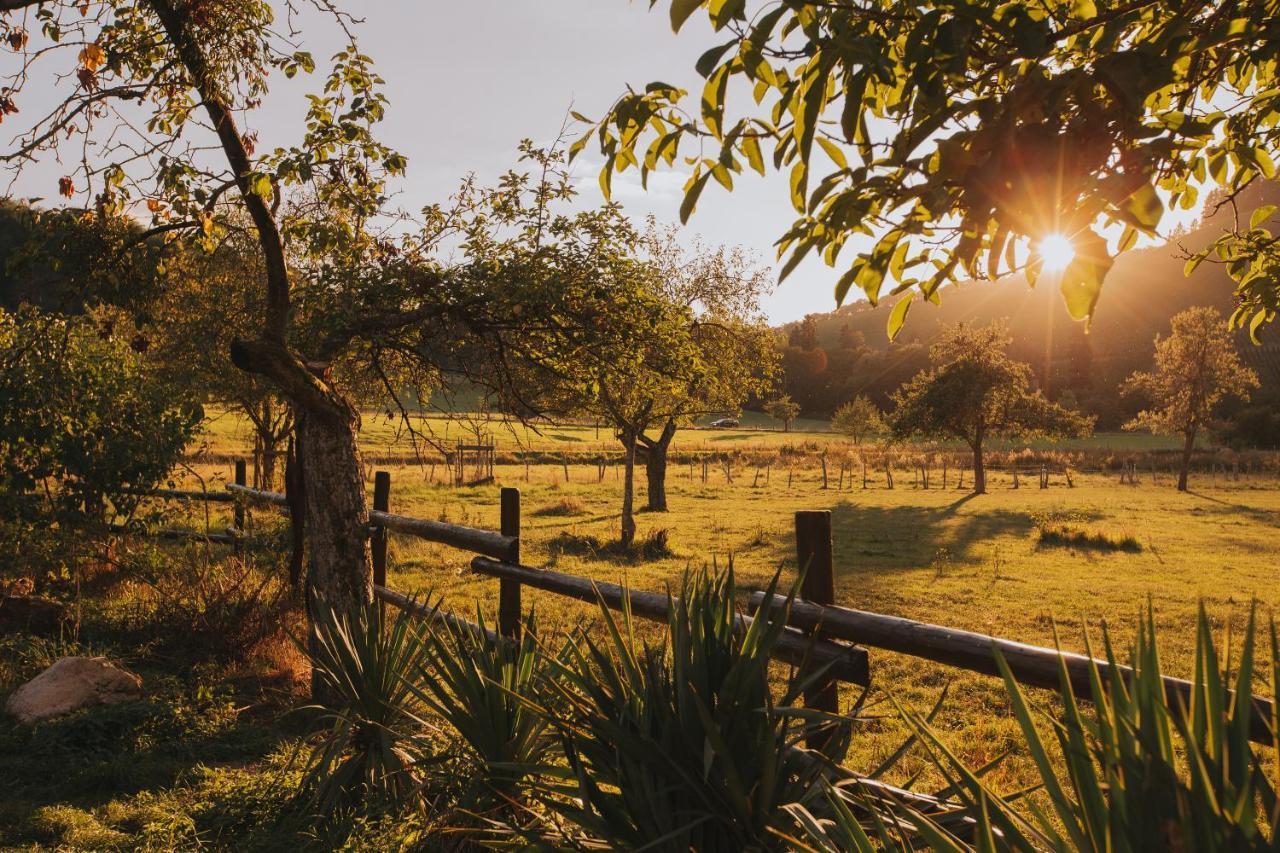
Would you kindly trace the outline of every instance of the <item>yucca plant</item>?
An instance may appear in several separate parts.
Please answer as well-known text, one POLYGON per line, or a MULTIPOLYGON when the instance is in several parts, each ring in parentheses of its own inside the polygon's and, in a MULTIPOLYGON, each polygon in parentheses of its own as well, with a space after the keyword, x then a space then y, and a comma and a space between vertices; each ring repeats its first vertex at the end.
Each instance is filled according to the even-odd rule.
POLYGON ((420 739, 419 704, 410 683, 424 661, 424 645, 412 626, 413 615, 402 611, 391 619, 380 601, 352 614, 336 612, 320 602, 312 601, 313 637, 304 649, 313 668, 335 700, 331 707, 319 708, 327 727, 311 752, 303 785, 312 806, 326 813, 357 807, 399 803, 416 792, 422 767, 431 760, 420 739))
MULTIPOLYGON (((744 630, 737 624, 732 566, 723 573, 701 571, 685 576, 678 599, 671 599, 666 646, 637 642, 629 608, 618 619, 601 603, 605 639, 598 641, 584 636, 569 648, 564 661, 553 663, 556 689, 566 711, 557 724, 568 766, 558 782, 546 782, 545 798, 552 809, 583 833, 589 844, 618 849, 725 851, 785 849, 786 803, 815 803, 823 797, 822 774, 825 763, 797 745, 812 730, 813 720, 787 712, 808 681, 794 678, 776 703, 770 696, 769 658, 783 629, 791 598, 780 613, 766 609, 744 630)), ((848 745, 846 726, 837 731, 831 746, 838 757, 848 745)))
MULTIPOLYGON (((1083 711, 1062 665, 1062 718, 1048 718, 1062 762, 1055 764, 1024 693, 1002 657, 999 662, 1027 750, 1038 771, 1048 810, 1029 800, 1023 809, 990 788, 951 753, 925 722, 909 712, 903 712, 963 801, 981 818, 978 848, 1071 851, 1203 851, 1280 850, 1280 805, 1276 797, 1280 757, 1275 735, 1278 724, 1274 702, 1267 722, 1271 736, 1263 754, 1250 739, 1257 711, 1252 700, 1256 630, 1251 613, 1232 689, 1228 689, 1231 638, 1225 643, 1227 659, 1223 667, 1203 607, 1199 614, 1193 685, 1188 702, 1165 695, 1152 612, 1138 631, 1131 675, 1104 680, 1096 666, 1090 670, 1094 712, 1083 711)), ((816 820, 807 835, 822 850, 820 830, 830 832, 852 829, 848 823, 820 825, 816 820)), ((1280 672, 1275 624, 1270 631, 1273 692, 1280 672)), ((1105 657, 1114 669, 1117 656, 1104 633, 1105 657)), ((945 838, 932 844, 935 849, 954 849, 945 838)))
POLYGON ((477 631, 460 624, 434 623, 423 633, 423 652, 409 690, 428 708, 441 718, 461 739, 466 759, 480 784, 472 787, 472 800, 491 794, 502 804, 516 804, 526 771, 542 764, 554 742, 547 732, 549 722, 539 694, 547 661, 539 647, 537 623, 533 612, 528 616, 518 641, 497 637, 488 630, 482 614, 477 607, 477 631))

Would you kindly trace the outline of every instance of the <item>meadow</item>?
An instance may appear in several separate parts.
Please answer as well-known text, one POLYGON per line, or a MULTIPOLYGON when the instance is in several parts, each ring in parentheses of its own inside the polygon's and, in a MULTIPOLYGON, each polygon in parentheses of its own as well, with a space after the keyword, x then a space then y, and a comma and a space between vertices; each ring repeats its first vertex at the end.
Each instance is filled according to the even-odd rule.
MULTIPOLYGON (((1241 627, 1256 599, 1265 619, 1279 602, 1274 563, 1276 526, 1280 523, 1280 481, 1271 474, 1202 473, 1187 493, 1178 493, 1168 472, 1138 467, 1134 484, 1109 471, 1076 471, 1071 486, 1056 472, 1045 489, 1025 469, 1015 489, 1010 471, 994 471, 985 496, 959 488, 953 466, 944 489, 938 468, 924 490, 905 462, 895 470, 895 488, 886 488, 883 472, 870 471, 866 489, 858 472, 838 479, 833 463, 824 489, 818 454, 849 454, 847 439, 814 426, 812 432, 692 429, 678 434, 673 453, 739 452, 729 482, 723 467, 686 463, 673 464, 668 475, 669 513, 638 512, 638 540, 658 543, 648 554, 620 555, 612 547, 620 519, 621 466, 612 461, 600 468, 591 456, 613 450, 590 426, 563 426, 511 435, 511 447, 540 455, 544 464, 498 463, 494 482, 460 487, 447 483, 443 465, 370 463, 368 470, 390 471, 392 512, 497 530, 501 486, 516 486, 522 492, 522 561, 530 565, 661 592, 691 567, 731 562, 741 585, 762 588, 777 571, 786 583, 795 579, 794 512, 821 508, 832 512, 837 601, 842 605, 952 626, 1035 644, 1053 646, 1056 630, 1065 649, 1084 651, 1087 633, 1099 649, 1104 625, 1121 648, 1128 644, 1148 602, 1154 608, 1168 670, 1188 677, 1198 605, 1203 603, 1215 625, 1241 627), (768 468, 754 467, 751 460, 785 448, 794 453, 768 468), (556 456, 564 445, 574 445, 567 467, 556 456)), ((890 718, 887 696, 926 710, 948 682, 950 693, 939 725, 953 733, 955 748, 975 767, 987 762, 1014 743, 1015 728, 999 680, 873 649, 871 656, 875 720, 856 738, 850 765, 870 767, 900 745, 904 731, 890 718)), ((465 615, 479 608, 493 619, 498 582, 469 574, 467 553, 397 535, 390 546, 388 586, 435 599, 465 615)), ((527 589, 523 599, 552 631, 569 631, 594 619, 591 607, 527 589)), ((1094 436, 1073 446, 1099 454, 1168 449, 1167 438, 1123 434, 1094 436)), ((366 418, 365 445, 373 457, 408 446, 384 420, 366 418)), ((210 443, 222 452, 235 448, 237 432, 215 420, 210 443)), ((229 463, 204 464, 212 486, 232 475, 229 463)), ((644 507, 644 468, 637 467, 637 507, 644 507)), ((1008 763, 1009 783, 1022 782, 1017 760, 1008 763)), ((846 685, 842 702, 852 702, 857 689, 846 685)), ((907 761, 903 773, 922 768, 907 761)), ((447 422, 432 425, 443 436, 447 422)))
MULTIPOLYGON (((1255 468, 1198 474, 1189 493, 1176 493, 1170 475, 1138 466, 1133 484, 1111 469, 1052 474, 1046 489, 1025 469, 1016 489, 1009 470, 993 470, 987 495, 974 496, 936 468, 925 490, 904 458, 889 489, 881 472, 837 478, 833 465, 824 489, 819 458, 848 453, 845 440, 826 431, 687 430, 678 437, 668 481, 669 513, 639 512, 639 552, 616 550, 622 481, 620 465, 593 459, 612 448, 587 425, 548 428, 500 450, 494 481, 460 487, 446 482, 444 466, 414 460, 388 423, 368 415, 363 436, 370 490, 374 470, 390 471, 392 512, 497 529, 500 487, 516 486, 522 493, 522 562, 656 592, 671 588, 690 567, 732 564, 741 587, 764 586, 778 572, 786 585, 796 578, 793 512, 818 508, 832 511, 837 603, 1036 643, 1082 650, 1106 628, 1123 649, 1148 603, 1154 609, 1167 672, 1189 676, 1197 606, 1203 603, 1216 627, 1242 626, 1255 599, 1266 619, 1280 602, 1275 581, 1275 532, 1280 519, 1280 480, 1255 468), (729 481, 722 466, 689 464, 711 448, 731 451, 737 461, 729 481), (583 452, 562 455, 557 446, 570 443, 583 452)), ((300 615, 265 604, 283 590, 286 524, 270 509, 250 509, 248 530, 257 536, 249 561, 272 583, 253 605, 237 610, 247 594, 226 547, 131 540, 84 577, 84 608, 74 636, 7 641, 0 658, 0 691, 18 684, 63 654, 106 654, 141 672, 148 687, 147 701, 78 714, 32 731, 0 721, 0 848, 137 849, 329 847, 338 842, 287 806, 301 774, 300 739, 308 732, 306 664, 288 635, 300 636, 300 615), (264 624, 242 625, 242 612, 264 624)), ((999 788, 1015 791, 1035 781, 1003 686, 997 679, 872 649, 872 681, 846 764, 865 773, 894 753, 907 735, 891 703, 927 711, 947 691, 936 725, 951 748, 972 768, 1006 755, 989 776, 999 788)), ((391 537, 388 586, 493 622, 498 582, 468 572, 469 554, 420 540, 391 537)), ((218 490, 233 478, 233 460, 249 450, 243 424, 217 416, 174 481, 218 490)), ((526 588, 523 605, 534 609, 548 643, 600 624, 593 607, 526 588)), ((341 830, 340 839, 360 838, 351 849, 380 849, 438 828, 427 813, 341 830)), ((150 523, 220 530, 231 521, 227 505, 167 505, 150 523)), ((887 778, 926 791, 938 780, 923 756, 913 752, 887 778)), ((1050 715, 1058 709, 1054 694, 1033 689, 1033 700, 1050 715)), ((846 684, 840 702, 848 710, 862 691, 846 684)), ((1087 450, 1106 456, 1106 437, 1095 437, 1087 450)), ((637 506, 644 506, 643 470, 637 472, 637 506)), ((642 637, 660 635, 641 622, 642 637)))

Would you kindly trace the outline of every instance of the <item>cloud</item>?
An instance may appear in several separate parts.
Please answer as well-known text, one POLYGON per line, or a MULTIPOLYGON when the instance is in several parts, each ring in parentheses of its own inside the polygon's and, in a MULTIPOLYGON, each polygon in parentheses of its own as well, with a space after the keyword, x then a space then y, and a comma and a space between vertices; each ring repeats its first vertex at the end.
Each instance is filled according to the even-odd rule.
MULTIPOLYGON (((614 174, 611 181, 612 195, 615 200, 625 203, 630 201, 654 203, 679 202, 683 197, 683 188, 688 179, 688 173, 672 170, 651 171, 647 179, 647 188, 642 185, 639 170, 631 168, 623 172, 614 174)), ((600 197, 599 174, 603 166, 603 161, 580 160, 575 162, 573 169, 573 182, 575 190, 582 194, 600 197)))

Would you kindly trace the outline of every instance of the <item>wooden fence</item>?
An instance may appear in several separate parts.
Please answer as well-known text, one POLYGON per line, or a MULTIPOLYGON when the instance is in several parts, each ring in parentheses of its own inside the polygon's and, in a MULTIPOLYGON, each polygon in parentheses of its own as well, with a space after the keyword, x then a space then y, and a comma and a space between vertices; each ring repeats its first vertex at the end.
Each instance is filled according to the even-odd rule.
MULTIPOLYGON (((795 516, 797 566, 806 567, 799 598, 792 602, 785 631, 774 651, 774 658, 804 668, 824 668, 825 681, 805 694, 806 707, 837 713, 839 682, 870 685, 869 646, 988 675, 998 675, 997 651, 1018 683, 1055 689, 1059 686, 1059 667, 1064 665, 1073 688, 1081 698, 1092 699, 1091 668, 1096 665, 1103 681, 1132 672, 1129 668, 1075 654, 958 629, 838 606, 834 602, 834 568, 830 511, 800 511, 795 516)), ((663 623, 669 618, 669 595, 628 589, 619 585, 523 565, 521 561, 521 510, 519 489, 502 487, 499 532, 390 513, 390 473, 377 471, 370 525, 375 597, 389 604, 456 626, 479 630, 475 625, 443 609, 428 607, 386 586, 387 534, 394 532, 446 545, 475 554, 469 565, 473 572, 499 580, 498 629, 493 638, 518 638, 522 612, 521 591, 525 586, 589 603, 602 602, 615 611, 627 606, 635 616, 663 623)), ((236 464, 236 481, 223 493, 155 489, 150 495, 164 499, 235 502, 235 525, 225 536, 190 531, 186 535, 211 541, 243 542, 246 503, 260 503, 288 511, 288 498, 283 494, 252 489, 244 484, 244 462, 236 464)), ((1272 700, 1254 695, 1251 738, 1258 743, 1271 743, 1272 700)), ((746 627, 762 608, 785 608, 785 599, 757 591, 748 598, 746 611, 736 618, 746 627)), ((1163 682, 1170 702, 1189 703, 1192 687, 1189 681, 1165 676, 1163 682)), ((183 532, 167 530, 161 536, 183 532)))

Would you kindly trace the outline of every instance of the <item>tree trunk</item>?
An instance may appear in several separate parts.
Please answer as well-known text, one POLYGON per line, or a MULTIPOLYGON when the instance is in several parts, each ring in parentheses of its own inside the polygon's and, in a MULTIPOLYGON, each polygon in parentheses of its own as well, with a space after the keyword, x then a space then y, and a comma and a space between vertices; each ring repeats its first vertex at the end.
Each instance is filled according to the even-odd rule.
POLYGON ((649 511, 660 512, 668 512, 668 505, 665 484, 669 448, 677 428, 674 422, 668 421, 658 439, 646 442, 644 448, 647 485, 647 507, 649 511))
POLYGON ((1182 453, 1181 464, 1177 485, 1177 490, 1184 492, 1188 490, 1188 480, 1189 468, 1192 456, 1196 434, 1196 428, 1191 428, 1185 434, 1184 448, 1182 453))
POLYGON ((620 436, 624 449, 624 469, 622 509, 620 535, 620 542, 624 547, 628 547, 634 542, 636 530, 634 515, 634 489, 636 450, 637 440, 635 434, 624 433, 620 436))
MULTIPOLYGON (((335 612, 353 614, 372 601, 372 566, 368 535, 368 515, 365 491, 356 443, 358 416, 351 412, 348 417, 307 413, 298 415, 301 439, 298 443, 298 460, 305 474, 303 496, 307 557, 307 585, 309 606, 327 607, 335 612)), ((313 671, 312 698, 319 704, 333 707, 336 698, 313 671)))
POLYGON ((986 489, 985 471, 983 457, 983 450, 981 442, 972 445, 973 459, 974 488, 973 494, 981 494, 985 493, 986 489))

